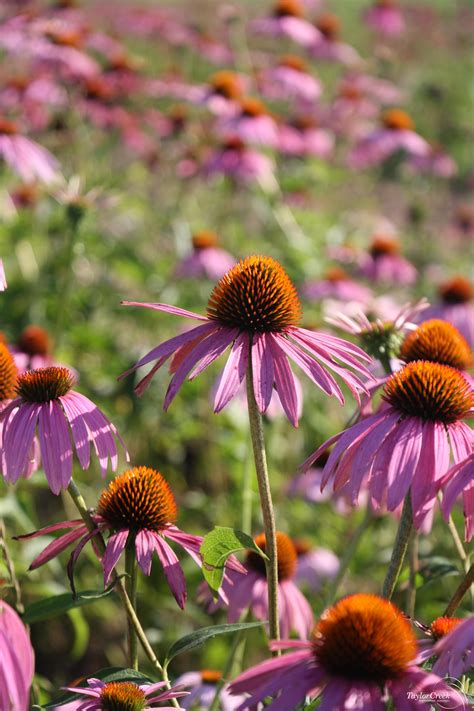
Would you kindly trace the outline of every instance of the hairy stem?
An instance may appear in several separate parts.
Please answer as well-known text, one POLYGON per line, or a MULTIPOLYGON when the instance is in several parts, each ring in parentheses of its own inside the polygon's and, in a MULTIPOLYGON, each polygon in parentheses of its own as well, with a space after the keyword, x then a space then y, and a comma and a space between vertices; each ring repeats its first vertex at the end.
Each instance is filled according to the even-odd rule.
POLYGON ((452 616, 460 604, 465 594, 470 590, 472 585, 474 585, 474 565, 473 563, 453 595, 444 613, 444 616, 452 616))
POLYGON ((325 607, 329 607, 336 598, 338 590, 346 575, 355 553, 358 548, 364 534, 370 526, 374 519, 370 505, 369 503, 366 508, 364 517, 352 534, 343 554, 338 572, 331 584, 328 591, 325 603, 325 607))
MULTIPOLYGON (((148 640, 126 590, 123 582, 113 571, 112 577, 128 618, 133 626, 138 639, 146 655, 153 666, 160 674, 168 689, 171 687, 167 671, 161 664, 155 654, 148 640)), ((96 525, 92 518, 89 510, 75 482, 71 479, 68 489, 70 495, 89 532, 96 530, 96 525)), ((98 533, 93 537, 98 551, 101 556, 105 553, 105 544, 101 534, 98 533)), ((169 701, 175 708, 179 708, 179 704, 176 698, 169 701)))
MULTIPOLYGON (((137 562, 136 558, 134 540, 127 543, 125 553, 125 571, 127 576, 125 586, 131 604, 136 612, 137 606, 137 562)), ((138 670, 138 642, 135 629, 131 619, 127 616, 128 632, 129 665, 131 669, 138 670)))
POLYGON ((409 491, 404 502, 403 508, 394 545, 388 570, 382 588, 382 595, 388 599, 392 598, 395 587, 403 565, 413 527, 413 522, 411 498, 409 491))
POLYGON ((247 394, 250 428, 257 478, 264 526, 265 538, 266 567, 268 594, 269 626, 270 639, 275 640, 280 639, 279 628, 278 601, 278 570, 277 547, 275 520, 268 472, 264 438, 262 418, 257 406, 253 388, 252 367, 250 362, 247 372, 247 394))

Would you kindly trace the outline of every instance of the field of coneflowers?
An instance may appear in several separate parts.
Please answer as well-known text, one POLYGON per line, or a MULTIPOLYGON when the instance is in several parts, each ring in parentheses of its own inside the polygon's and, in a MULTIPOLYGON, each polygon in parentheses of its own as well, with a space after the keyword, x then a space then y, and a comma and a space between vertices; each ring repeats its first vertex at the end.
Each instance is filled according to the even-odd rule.
POLYGON ((0 711, 145 711, 149 709, 379 711, 470 710, 474 697, 474 460, 473 413, 474 287, 472 283, 474 220, 474 138, 472 80, 474 5, 465 0, 26 0, 0 3, 0 711))

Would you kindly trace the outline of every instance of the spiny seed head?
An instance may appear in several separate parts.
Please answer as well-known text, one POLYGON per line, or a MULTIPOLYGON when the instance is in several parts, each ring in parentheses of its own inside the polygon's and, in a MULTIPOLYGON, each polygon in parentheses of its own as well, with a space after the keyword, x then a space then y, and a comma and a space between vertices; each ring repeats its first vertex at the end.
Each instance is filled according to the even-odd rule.
POLYGON ((174 496, 168 484, 162 475, 157 471, 148 467, 140 466, 128 470, 114 479, 102 493, 98 504, 97 511, 114 530, 129 529, 136 533, 140 530, 160 531, 169 523, 174 523, 177 517, 177 507, 174 496))
MULTIPOLYGON (((277 544, 278 570, 278 577, 279 581, 292 578, 295 574, 297 562, 297 553, 293 541, 285 534, 281 532, 277 532, 276 536, 277 544)), ((247 552, 246 563, 250 568, 257 571, 265 576, 266 574, 265 560, 257 553, 251 550, 247 552)), ((254 539, 257 546, 264 552, 266 552, 266 540, 265 535, 263 532, 254 539)))
POLYGON ((300 57, 296 55, 284 55, 280 60, 279 65, 283 67, 287 67, 299 72, 306 72, 307 68, 305 61, 300 57))
POLYGON ((302 17, 304 13, 303 12, 303 8, 299 0, 279 0, 276 4, 274 8, 274 13, 273 13, 275 17, 283 17, 287 16, 298 17, 302 17))
POLYGON ((219 241, 217 234, 211 231, 207 230, 202 230, 197 232, 192 235, 192 242, 194 249, 199 250, 205 249, 217 246, 219 241))
POLYGON ((385 127, 392 130, 414 130, 414 124, 412 119, 404 110, 396 108, 386 110, 382 114, 382 122, 385 127))
POLYGON ((200 672, 201 676, 201 679, 204 684, 210 684, 215 685, 219 683, 222 677, 222 672, 210 669, 205 669, 200 672))
POLYGON ((371 255, 375 259, 382 256, 393 255, 398 254, 400 250, 399 242, 393 238, 380 235, 376 235, 373 240, 369 251, 371 255))
POLYGON ((244 97, 240 102, 241 115, 246 117, 253 118, 257 117, 262 116, 268 113, 266 108, 264 104, 258 99, 251 97, 244 97))
POLYGON ((439 422, 448 425, 469 416, 474 406, 474 390, 461 372, 449 366, 427 361, 413 361, 391 376, 385 386, 382 397, 387 402, 398 412, 403 416, 417 417, 425 421, 439 422))
POLYGON ((30 325, 24 329, 18 341, 18 349, 30 356, 40 355, 43 356, 50 354, 51 346, 49 336, 45 329, 35 325, 30 325))
POLYGON ((252 256, 241 261, 226 273, 215 287, 209 299, 207 311, 209 318, 231 327, 236 327, 249 332, 280 332, 291 326, 297 326, 301 317, 301 306, 295 287, 281 265, 273 258, 261 256, 252 256))
POLYGON ((407 336, 400 349, 400 358, 406 363, 417 360, 427 360, 447 365, 463 371, 472 365, 472 354, 468 343, 456 328, 449 322, 437 319, 432 319, 423 323, 414 331, 407 336))
POLYGON ((141 711, 147 706, 147 701, 145 693, 137 684, 130 682, 110 682, 103 687, 100 693, 101 708, 105 711, 141 711))
POLYGON ((213 74, 209 79, 209 83, 212 89, 213 93, 225 97, 225 98, 234 100, 239 98, 242 94, 241 85, 237 76, 233 71, 223 70, 213 74))
POLYGON ((71 47, 79 50, 83 46, 84 40, 84 34, 79 30, 74 29, 68 30, 62 30, 52 27, 45 33, 50 41, 55 44, 61 46, 71 47))
POLYGON ((470 281, 464 277, 460 276, 457 276, 442 285, 439 290, 442 301, 446 304, 452 305, 466 303, 473 299, 474 295, 474 288, 470 281))
POLYGON ((11 399, 16 395, 15 386, 17 379, 17 369, 12 355, 4 342, 0 342, 0 401, 3 400, 11 399))
POLYGON ((327 270, 325 275, 325 279, 329 281, 334 283, 344 281, 348 281, 350 278, 346 271, 342 268, 335 266, 337 267, 332 267, 327 270))
POLYGON ((43 403, 55 400, 67 394, 74 385, 75 379, 70 370, 64 367, 53 366, 50 367, 27 371, 19 376, 17 381, 16 392, 19 397, 26 401, 30 402, 43 403))
POLYGON ((333 40, 338 38, 340 33, 341 25, 340 19, 335 15, 331 13, 325 13, 317 18, 316 25, 317 29, 324 35, 326 39, 333 40))
POLYGON ((446 617, 440 617, 435 619, 430 626, 430 630, 432 635, 435 640, 437 640, 443 637, 454 629, 463 621, 462 618, 446 617))
POLYGON ((344 598, 324 612, 315 628, 313 645, 314 653, 318 662, 331 674, 348 680, 381 684, 400 676, 417 655, 417 642, 409 622, 395 606, 387 600, 371 594, 357 594, 344 598))

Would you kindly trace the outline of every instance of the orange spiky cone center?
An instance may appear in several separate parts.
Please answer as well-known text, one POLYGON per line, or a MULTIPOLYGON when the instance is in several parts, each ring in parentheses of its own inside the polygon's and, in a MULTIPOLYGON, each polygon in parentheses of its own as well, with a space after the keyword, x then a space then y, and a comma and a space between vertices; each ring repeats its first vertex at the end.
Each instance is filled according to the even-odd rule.
POLYGON ((222 677, 222 673, 220 671, 209 669, 204 669, 200 672, 202 681, 205 684, 210 684, 215 685, 219 683, 222 677))
POLYGON ((313 638, 313 648, 316 659, 330 674, 347 680, 382 684, 389 680, 398 678, 415 658, 417 653, 417 641, 409 623, 392 603, 375 595, 369 594, 357 594, 342 599, 324 613, 316 625, 313 638))
POLYGON ((41 327, 34 325, 30 325, 24 329, 18 341, 18 346, 19 350, 28 355, 33 356, 38 355, 45 356, 50 353, 51 347, 49 336, 47 332, 41 327))
POLYGON ((399 254, 400 248, 399 241, 394 239, 394 238, 382 236, 376 236, 373 240, 370 249, 370 253, 372 257, 377 258, 382 256, 393 255, 399 254))
POLYGON ((129 682, 110 682, 103 687, 100 693, 101 708, 105 711, 141 711, 146 707, 147 703, 145 692, 136 684, 129 682))
POLYGON ((273 258, 262 256, 252 256, 241 261, 225 274, 215 287, 209 299, 207 311, 209 318, 223 323, 228 326, 251 332, 279 332, 291 326, 297 326, 301 317, 301 306, 295 287, 282 266, 273 258))
POLYGON ((48 402, 59 398, 65 395, 70 391, 74 384, 75 379, 72 373, 68 368, 55 366, 27 371, 19 376, 16 387, 16 392, 19 397, 26 401, 40 403, 48 402))
POLYGON ((325 38, 330 40, 334 40, 338 38, 340 34, 341 24, 340 19, 335 15, 331 13, 325 13, 317 18, 316 25, 317 29, 323 34, 325 38))
POLYGON ((453 305, 467 303, 473 299, 474 293, 474 288, 471 282, 463 276, 457 276, 452 279, 441 286, 439 291, 441 298, 444 303, 453 305))
POLYGON ((162 475, 156 470, 142 466, 138 466, 128 470, 114 479, 102 493, 97 506, 97 511, 114 530, 129 529, 136 533, 140 530, 158 531, 164 528, 167 524, 174 523, 177 517, 177 507, 175 499, 170 487, 162 475))
POLYGON ((15 386, 17 379, 17 369, 12 355, 4 342, 0 342, 0 400, 12 399, 16 394, 15 386))
POLYGON ((382 122, 385 127, 392 130, 414 130, 414 124, 412 118, 404 111, 397 108, 385 110, 382 115, 382 122))
POLYGON ((241 84, 238 77, 233 71, 223 70, 212 75, 209 81, 209 83, 214 93, 231 100, 235 100, 241 97, 242 91, 241 84))
POLYGON ((217 246, 219 241, 217 234, 211 231, 207 230, 202 230, 192 235, 192 244, 194 248, 198 250, 205 249, 217 246))
MULTIPOLYGON (((280 581, 292 578, 295 574, 297 561, 297 553, 293 541, 285 534, 281 532, 277 532, 276 536, 277 544, 278 570, 278 579, 280 581)), ((255 570, 265 576, 266 575, 265 560, 257 553, 251 550, 247 552, 246 563, 251 569, 255 570)), ((257 546, 264 552, 266 551, 266 538, 264 532, 254 539, 257 546)))
POLYGON ((459 370, 465 370, 473 364, 472 353, 468 343, 456 328, 449 322, 437 319, 432 319, 423 323, 414 331, 407 336, 401 347, 399 357, 405 362, 420 360, 427 360, 450 366, 459 370))
POLYGON ((432 635, 435 640, 442 638, 453 630, 463 621, 462 618, 448 617, 440 617, 435 619, 430 626, 430 630, 432 635))
POLYGON ((409 363, 399 371, 393 374, 386 383, 382 397, 387 402, 403 416, 416 417, 426 421, 438 422, 446 425, 454 423, 468 416, 474 406, 474 391, 462 373, 451 367, 437 363, 422 360, 409 363))
POLYGON ((275 17, 283 17, 287 16, 294 17, 302 17, 304 13, 303 8, 299 0, 279 0, 275 5, 273 13, 275 17))

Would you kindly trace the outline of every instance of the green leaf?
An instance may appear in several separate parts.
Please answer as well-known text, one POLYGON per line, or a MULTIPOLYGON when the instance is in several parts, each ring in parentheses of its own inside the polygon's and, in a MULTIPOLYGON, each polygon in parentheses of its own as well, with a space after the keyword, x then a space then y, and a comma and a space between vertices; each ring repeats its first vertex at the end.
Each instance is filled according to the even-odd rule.
POLYGON ((226 562, 229 556, 241 550, 251 549, 266 559, 265 555, 255 543, 252 537, 241 531, 233 529, 229 527, 215 527, 214 530, 205 536, 201 545, 200 552, 203 563, 203 574, 205 579, 213 591, 217 591, 221 585, 226 562))
POLYGON ((37 601, 29 605, 25 610, 22 617, 25 624, 30 624, 56 617, 76 608, 91 604, 112 594, 113 589, 108 587, 105 591, 99 591, 89 590, 78 593, 77 597, 73 597, 71 593, 66 593, 37 601))
POLYGON ((423 581, 421 587, 445 576, 459 575, 459 569, 449 560, 440 556, 433 556, 421 562, 419 573, 423 581))
MULTIPOLYGON (((148 683, 153 683, 153 680, 137 671, 131 669, 116 667, 109 667, 90 674, 88 678, 98 678, 105 682, 120 681, 122 682, 129 681, 139 684, 148 683)), ((80 697, 80 693, 75 693, 70 691, 66 691, 62 695, 41 708, 48 709, 68 703, 80 697)), ((85 688, 87 685, 86 679, 78 685, 85 688)))
POLYGON ((246 630, 264 625, 266 623, 260 622, 226 624, 213 626, 199 629, 192 633, 183 637, 174 643, 169 649, 166 655, 165 666, 167 666, 172 659, 178 655, 200 646, 205 642, 219 635, 235 632, 242 630, 246 630))

